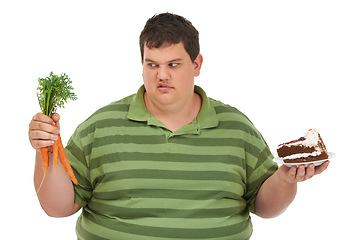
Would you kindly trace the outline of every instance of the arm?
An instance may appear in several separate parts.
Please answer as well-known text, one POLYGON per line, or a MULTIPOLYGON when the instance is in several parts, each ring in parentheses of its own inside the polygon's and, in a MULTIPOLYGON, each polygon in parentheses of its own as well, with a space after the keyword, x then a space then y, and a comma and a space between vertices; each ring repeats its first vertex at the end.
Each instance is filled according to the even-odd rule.
POLYGON ((77 212, 81 207, 74 199, 74 189, 71 181, 61 164, 59 163, 58 171, 56 172, 52 154, 50 152, 50 157, 49 166, 43 183, 40 190, 38 192, 43 176, 43 172, 42 159, 40 149, 42 147, 51 146, 57 135, 57 129, 53 124, 54 122, 58 122, 61 117, 57 114, 53 115, 52 119, 41 113, 37 113, 33 118, 29 126, 29 139, 32 146, 36 151, 36 157, 34 175, 34 183, 41 206, 48 215, 54 217, 64 217, 69 216, 77 212))
POLYGON ((315 175, 319 174, 326 170, 330 162, 328 161, 318 167, 314 167, 311 163, 306 169, 302 164, 299 168, 295 167, 288 168, 287 166, 283 165, 270 177, 264 182, 259 191, 256 199, 255 206, 255 214, 261 217, 266 218, 270 218, 275 217, 279 215, 285 211, 295 198, 297 191, 297 182, 301 182, 311 178, 315 175))

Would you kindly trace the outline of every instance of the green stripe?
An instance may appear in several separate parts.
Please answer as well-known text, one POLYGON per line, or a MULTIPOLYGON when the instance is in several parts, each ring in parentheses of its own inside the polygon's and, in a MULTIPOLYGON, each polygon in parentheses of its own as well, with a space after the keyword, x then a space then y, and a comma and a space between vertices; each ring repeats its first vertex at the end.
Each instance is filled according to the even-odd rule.
POLYGON ((141 144, 161 144, 166 142, 165 140, 165 136, 163 135, 153 136, 139 135, 141 136, 121 135, 112 135, 104 137, 100 138, 95 138, 94 143, 91 147, 96 148, 107 145, 108 143, 115 144, 124 144, 128 143, 141 144))
MULTIPOLYGON (((117 161, 109 162, 103 162, 100 166, 105 168, 108 173, 126 170, 135 170, 139 169, 156 170, 161 170, 168 171, 166 170, 187 171, 197 171, 195 172, 215 171, 233 173, 236 175, 245 173, 245 169, 237 161, 232 163, 228 162, 220 161, 217 159, 213 159, 218 162, 200 161, 193 162, 185 161, 171 161, 171 159, 166 159, 169 161, 164 161, 144 160, 128 159, 126 160, 121 160, 120 164, 117 163, 117 161)), ((91 168, 91 174, 93 177, 96 172, 96 168, 91 168)))
POLYGON ((236 174, 228 172, 218 171, 188 171, 166 170, 161 170, 135 169, 133 170, 125 170, 112 172, 108 172, 105 179, 101 182, 104 183, 107 181, 113 181, 127 179, 134 179, 138 178, 143 179, 171 179, 176 180, 174 179, 185 180, 217 180, 233 182, 241 182, 241 178, 236 174))
MULTIPOLYGON (((76 227, 76 231, 78 238, 78 240, 109 240, 106 238, 101 237, 98 235, 90 232, 89 229, 85 229, 82 224, 77 224, 76 227)), ((84 217, 81 215, 78 221, 82 218, 84 217)))
POLYGON ((95 192, 110 191, 114 189, 128 189, 132 188, 134 190, 141 188, 146 188, 150 189, 153 188, 165 190, 167 189, 174 190, 184 190, 188 189, 195 190, 206 190, 210 191, 219 189, 225 191, 230 191, 236 194, 242 193, 242 182, 238 183, 220 180, 182 180, 170 179, 150 178, 137 178, 117 180, 113 180, 108 177, 106 175, 104 179, 109 178, 109 181, 103 181, 92 191, 95 192))
MULTIPOLYGON (((133 129, 133 132, 141 133, 142 132, 148 132, 153 133, 152 129, 148 129, 147 125, 143 125, 141 122, 129 121, 125 118, 113 118, 109 119, 99 119, 93 123, 90 124, 82 127, 84 128, 79 132, 80 137, 85 137, 95 131, 100 131, 103 129, 107 131, 112 132, 111 128, 115 127, 121 129, 125 128, 129 128, 133 129)), ((256 131, 252 131, 249 126, 244 123, 235 121, 230 121, 220 120, 217 130, 236 130, 244 132, 249 134, 258 139, 262 138, 256 131)))
POLYGON ((133 189, 117 190, 105 192, 104 191, 98 192, 95 191, 92 193, 93 197, 101 199, 118 199, 130 197, 133 198, 158 198, 179 199, 196 200, 200 200, 217 199, 224 198, 239 199, 240 197, 238 194, 221 190, 180 190, 166 189, 165 191, 162 189, 152 189, 145 188, 141 189, 133 189))
MULTIPOLYGON (((110 144, 125 144, 129 143, 138 144, 162 144, 167 142, 165 135, 150 136, 142 135, 138 136, 122 135, 111 135, 106 137, 98 138, 94 138, 94 143, 83 147, 89 151, 89 147, 96 148, 110 144)), ((242 139, 230 138, 202 138, 201 141, 197 141, 197 139, 191 138, 182 138, 178 137, 177 139, 172 139, 170 142, 173 144, 208 147, 215 148, 219 148, 223 146, 239 147, 243 148, 245 144, 251 149, 254 149, 255 153, 260 150, 256 147, 246 142, 242 139)))
MULTIPOLYGON (((147 240, 158 240, 159 238, 156 233, 152 236, 145 234, 145 229, 144 229, 144 235, 139 235, 143 233, 143 231, 137 233, 134 229, 136 229, 137 225, 131 224, 129 220, 125 219, 121 219, 123 222, 117 222, 117 224, 128 231, 122 232, 116 230, 116 226, 112 226, 111 228, 107 228, 97 224, 93 221, 100 221, 102 224, 105 223, 106 217, 101 217, 96 219, 92 218, 91 220, 85 219, 81 221, 82 225, 77 224, 76 230, 80 237, 79 239, 91 240, 104 239, 96 236, 99 234, 107 239, 124 239, 147 240), (85 235, 85 231, 86 232, 90 233, 85 235), (93 234, 94 230, 97 234, 93 234), (125 223, 129 221, 129 224, 125 223), (84 237, 82 239, 82 233, 84 237)), ((233 222, 241 225, 236 225, 232 224, 228 226, 237 229, 237 227, 246 227, 239 233, 235 233, 229 236, 225 236, 213 237, 207 236, 200 238, 200 236, 195 236, 195 238, 191 236, 182 239, 200 239, 223 240, 234 239, 247 240, 252 233, 252 228, 250 222, 247 224, 237 223, 237 218, 233 218, 233 222)), ((185 225, 184 222, 193 226, 198 226, 192 221, 189 223, 183 219, 171 219, 171 221, 167 221, 164 223, 174 222, 175 226, 173 227, 162 227, 156 230, 160 231, 163 229, 168 229, 168 233, 172 235, 166 237, 160 236, 160 240, 166 240, 179 239, 180 236, 176 235, 176 231, 180 231, 179 227, 185 225), (174 231, 169 231, 172 229, 174 231)), ((198 219, 199 222, 204 222, 204 225, 209 225, 210 219, 198 219)), ((149 223, 155 223, 156 218, 146 218, 149 223)), ((152 227, 150 231, 155 231, 152 227)), ((186 231, 186 229, 181 229, 181 231, 186 231)), ((217 226, 214 230, 218 230, 217 226)), ((221 232, 225 232, 226 228, 221 232)), ((207 230, 204 227, 203 231, 207 230)), ((166 226, 163 223, 162 226, 166 226)), ((211 227, 207 229, 212 229, 211 227)))
POLYGON ((122 111, 127 112, 129 108, 130 105, 128 103, 124 103, 129 99, 133 98, 134 95, 133 95, 126 97, 126 98, 112 103, 108 105, 103 107, 95 112, 92 116, 98 115, 98 114, 109 111, 113 111, 117 112, 118 111, 122 111))
POLYGON ((231 165, 243 166, 244 161, 245 160, 237 156, 231 155, 198 155, 179 153, 169 153, 163 154, 140 152, 121 152, 120 154, 116 152, 114 153, 107 152, 105 159, 101 156, 92 158, 91 161, 91 170, 99 167, 103 164, 112 163, 116 163, 119 161, 132 161, 157 162, 190 163, 219 163, 231 165))
MULTIPOLYGON (((104 155, 110 154, 117 153, 121 156, 122 151, 125 152, 129 151, 142 153, 147 154, 157 154, 159 159, 159 154, 181 153, 192 154, 194 157, 199 156, 203 153, 216 156, 218 159, 222 156, 229 155, 238 156, 242 155, 244 149, 234 146, 222 146, 217 148, 210 146, 193 146, 189 145, 169 144, 164 143, 162 144, 146 144, 124 143, 117 144, 111 144, 105 145, 105 147, 101 149, 89 148, 84 148, 85 153, 87 157, 91 157, 93 159, 100 157, 104 157, 104 155)), ((254 152, 252 148, 248 154, 255 156, 259 156, 259 151, 254 152)))
POLYGON ((65 150, 67 155, 71 154, 71 157, 77 159, 78 161, 78 163, 83 164, 81 165, 85 168, 87 168, 87 165, 85 161, 85 155, 84 153, 78 145, 74 142, 71 143, 73 144, 68 145, 65 150))
POLYGON ((113 180, 143 178, 171 179, 196 180, 219 180, 237 182, 242 182, 246 177, 245 169, 240 165, 231 166, 221 163, 201 163, 179 162, 167 161, 163 162, 147 161, 136 161, 131 160, 127 161, 123 161, 119 164, 116 162, 109 163, 104 162, 96 168, 94 168, 89 172, 94 182, 113 180), (105 179, 102 171, 106 171, 105 179))
POLYGON ((217 199, 196 200, 180 199, 172 199, 164 198, 166 199, 150 198, 138 198, 140 199, 128 198, 123 199, 120 201, 108 201, 105 199, 92 198, 92 201, 96 203, 106 204, 110 204, 112 206, 116 206, 126 208, 140 209, 147 208, 161 208, 182 209, 186 210, 205 209, 217 209, 219 210, 223 208, 232 208, 236 207, 245 208, 247 204, 243 201, 238 201, 234 199, 223 198, 218 201, 217 199))
POLYGON ((143 126, 143 124, 139 122, 129 121, 126 119, 117 118, 113 118, 111 119, 97 120, 97 121, 87 126, 83 126, 83 128, 79 133, 80 137, 85 137, 89 134, 93 133, 95 130, 103 128, 119 127, 138 128, 146 129, 147 127, 148 126, 143 126))
MULTIPOLYGON (((86 156, 90 155, 94 148, 98 148, 109 145, 113 145, 113 151, 117 152, 122 149, 123 152, 128 147, 124 144, 133 144, 137 145, 137 149, 141 148, 145 153, 144 146, 149 147, 150 151, 147 153, 152 153, 152 150, 155 149, 157 144, 167 144, 167 141, 164 135, 154 136, 140 136, 118 135, 113 135, 101 138, 97 138, 91 143, 87 145, 83 146, 84 152, 86 156)), ((177 144, 177 147, 181 147, 186 148, 184 152, 190 151, 193 155, 199 150, 195 147, 204 147, 208 148, 208 152, 213 150, 217 152, 219 151, 214 149, 228 148, 232 147, 245 149, 248 153, 253 155, 254 157, 258 157, 259 152, 260 154, 260 149, 246 141, 242 139, 228 138, 203 138, 200 142, 193 138, 179 138, 170 140, 170 144, 177 144)), ((108 154, 112 153, 107 151, 106 153, 108 154)), ((213 154, 218 155, 214 152, 213 154)))
POLYGON ((126 208, 117 206, 113 206, 108 204, 103 204, 96 202, 92 202, 87 206, 95 212, 97 211, 104 212, 113 216, 119 215, 123 218, 132 218, 155 217, 180 218, 219 218, 228 216, 232 214, 237 214, 241 212, 247 208, 237 207, 214 209, 196 209, 192 210, 184 209, 162 208, 126 208))
POLYGON ((243 221, 233 225, 229 226, 213 228, 207 228, 189 229, 175 228, 153 227, 137 225, 125 222, 108 221, 105 217, 94 215, 84 211, 83 216, 89 220, 94 223, 102 222, 106 222, 106 228, 113 230, 122 232, 127 233, 140 235, 152 237, 170 237, 175 238, 206 239, 229 236, 237 233, 237 229, 248 229, 250 224, 248 221, 243 221))

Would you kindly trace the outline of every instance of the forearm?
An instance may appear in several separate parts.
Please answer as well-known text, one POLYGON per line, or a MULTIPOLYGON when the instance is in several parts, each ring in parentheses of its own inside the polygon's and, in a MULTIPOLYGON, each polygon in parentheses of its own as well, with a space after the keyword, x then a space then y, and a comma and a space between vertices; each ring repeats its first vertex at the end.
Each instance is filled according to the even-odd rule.
POLYGON ((38 151, 36 151, 36 158, 34 174, 34 183, 36 191, 38 191, 37 195, 41 205, 44 210, 49 216, 56 217, 63 217, 72 215, 80 209, 80 206, 75 202, 74 197, 74 189, 71 181, 67 174, 60 163, 59 164, 57 172, 56 172, 54 161, 51 153, 50 157, 49 166, 45 178, 42 184, 41 189, 40 187, 43 177, 43 171, 41 153, 38 151))
POLYGON ((279 179, 278 171, 266 180, 261 187, 258 193, 255 204, 255 214, 261 217, 266 218, 272 218, 278 216, 285 211, 295 198, 297 191, 297 183, 287 183, 279 179))

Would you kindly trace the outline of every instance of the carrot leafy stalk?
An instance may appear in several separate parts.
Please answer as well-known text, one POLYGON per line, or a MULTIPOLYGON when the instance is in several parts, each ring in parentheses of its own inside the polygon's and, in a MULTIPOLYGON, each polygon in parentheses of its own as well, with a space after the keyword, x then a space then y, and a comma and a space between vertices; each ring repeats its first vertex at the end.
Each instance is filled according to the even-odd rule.
MULTIPOLYGON (((52 117, 52 114, 56 111, 58 107, 64 107, 64 104, 71 100, 76 100, 77 97, 73 91, 72 82, 68 76, 64 72, 60 75, 54 75, 52 71, 48 77, 44 78, 38 78, 37 96, 41 110, 46 116, 52 117)), ((60 137, 59 135, 58 138, 52 147, 56 169, 57 172, 58 161, 60 161, 66 172, 74 183, 78 184, 68 160, 60 137)), ((40 148, 42 157, 44 171, 44 175, 41 183, 39 189, 40 189, 45 178, 48 166, 49 166, 49 147, 40 148)))

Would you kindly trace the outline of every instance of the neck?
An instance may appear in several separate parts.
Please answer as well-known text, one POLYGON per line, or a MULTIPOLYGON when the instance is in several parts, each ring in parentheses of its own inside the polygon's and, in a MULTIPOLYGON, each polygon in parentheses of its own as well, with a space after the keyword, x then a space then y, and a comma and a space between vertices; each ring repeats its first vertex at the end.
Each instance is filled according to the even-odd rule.
POLYGON ((196 118, 200 111, 202 102, 201 96, 196 93, 193 93, 192 97, 185 102, 186 103, 172 105, 158 106, 148 100, 147 94, 145 91, 144 98, 145 104, 149 112, 155 117, 166 125, 173 132, 190 123, 196 118))

